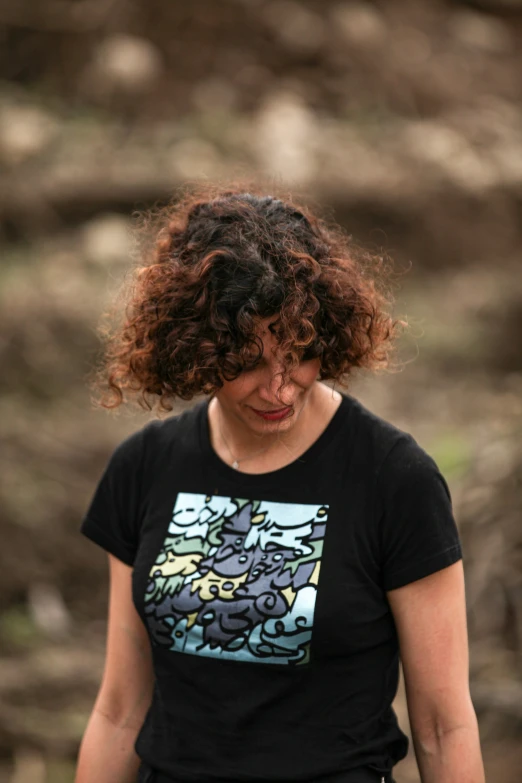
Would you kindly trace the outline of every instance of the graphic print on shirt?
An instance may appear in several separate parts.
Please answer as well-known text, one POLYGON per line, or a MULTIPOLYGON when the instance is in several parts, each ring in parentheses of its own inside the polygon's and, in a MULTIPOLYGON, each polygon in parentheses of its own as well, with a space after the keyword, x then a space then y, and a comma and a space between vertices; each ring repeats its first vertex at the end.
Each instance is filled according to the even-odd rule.
POLYGON ((303 664, 308 662, 317 589, 328 510, 328 506, 252 500, 179 492, 166 538, 151 570, 145 596, 145 614, 154 643, 174 651, 232 660, 281 664, 303 664))

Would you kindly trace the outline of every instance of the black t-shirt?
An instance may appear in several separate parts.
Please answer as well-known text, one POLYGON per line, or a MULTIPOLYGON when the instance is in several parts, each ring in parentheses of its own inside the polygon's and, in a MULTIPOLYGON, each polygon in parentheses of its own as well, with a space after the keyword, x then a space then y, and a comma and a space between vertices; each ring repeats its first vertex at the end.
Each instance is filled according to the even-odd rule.
POLYGON ((101 478, 80 530, 89 538, 133 567, 133 600, 151 639, 155 676, 154 698, 136 742, 136 751, 146 764, 178 781, 252 781, 343 781, 343 771, 367 766, 385 772, 406 755, 408 745, 391 705, 397 691, 399 667, 398 639, 385 593, 455 563, 462 555, 448 487, 434 460, 406 433, 373 413, 347 393, 325 431, 300 458, 279 470, 255 475, 242 474, 223 462, 210 445, 206 400, 178 416, 152 421, 123 441, 115 450, 101 478))

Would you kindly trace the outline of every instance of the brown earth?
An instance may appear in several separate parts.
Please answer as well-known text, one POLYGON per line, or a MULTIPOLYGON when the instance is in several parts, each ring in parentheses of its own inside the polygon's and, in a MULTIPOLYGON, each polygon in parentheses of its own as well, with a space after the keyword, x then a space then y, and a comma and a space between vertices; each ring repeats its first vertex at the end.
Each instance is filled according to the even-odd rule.
MULTIPOLYGON (((0 527, 6 544, 0 566, 0 783, 71 783, 78 744, 98 686, 103 660, 107 584, 105 556, 78 535, 78 524, 96 480, 114 444, 143 421, 130 413, 114 419, 90 409, 85 379, 97 353, 96 322, 132 257, 128 216, 133 209, 166 200, 186 178, 220 176, 239 170, 278 176, 326 206, 337 220, 368 246, 391 254, 401 271, 396 312, 408 315, 414 327, 402 350, 409 362, 400 374, 356 378, 352 392, 376 412, 412 433, 435 458, 447 477, 464 546, 470 637, 472 695, 479 719, 488 782, 514 783, 519 777, 522 719, 522 537, 520 521, 522 486, 522 278, 520 256, 522 189, 521 35, 522 3, 512 2, 315 2, 223 0, 220 4, 128 0, 117 2, 45 0, 39 4, 7 0, 1 6, 0 162, 4 167, 0 184, 0 359, 0 527)), ((398 783, 419 781, 412 755, 397 768, 398 783)), ((408 726, 403 695, 396 702, 402 725, 408 726)))

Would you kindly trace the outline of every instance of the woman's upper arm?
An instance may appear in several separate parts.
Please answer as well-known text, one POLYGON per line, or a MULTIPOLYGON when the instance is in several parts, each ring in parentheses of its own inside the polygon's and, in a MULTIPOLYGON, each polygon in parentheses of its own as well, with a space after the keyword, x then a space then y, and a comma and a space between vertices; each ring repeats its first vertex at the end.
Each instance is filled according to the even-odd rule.
POLYGON ((150 705, 154 677, 150 642, 145 628, 132 600, 132 568, 108 553, 110 578, 109 602, 105 666, 101 685, 94 709, 102 713, 113 722, 121 726, 135 726, 139 729, 150 705))
POLYGON ((410 720, 413 732, 421 737, 452 730, 457 726, 468 723, 474 713, 469 692, 469 664, 463 565, 461 560, 452 565, 397 589, 389 591, 387 595, 397 628, 410 720))

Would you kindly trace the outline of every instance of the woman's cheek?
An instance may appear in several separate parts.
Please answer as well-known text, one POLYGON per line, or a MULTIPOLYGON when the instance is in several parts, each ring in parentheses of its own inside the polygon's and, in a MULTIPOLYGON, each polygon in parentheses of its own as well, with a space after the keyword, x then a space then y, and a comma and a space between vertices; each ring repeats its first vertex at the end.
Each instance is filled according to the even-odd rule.
POLYGON ((310 359, 312 360, 305 361, 301 363, 294 376, 295 382, 302 386, 307 387, 311 386, 317 380, 320 370, 320 361, 317 359, 310 359))

